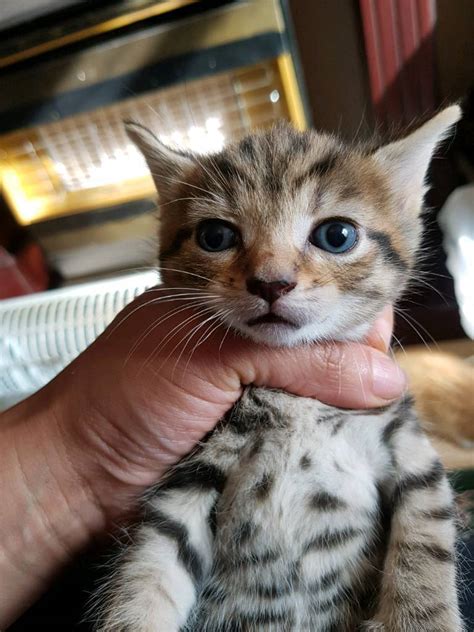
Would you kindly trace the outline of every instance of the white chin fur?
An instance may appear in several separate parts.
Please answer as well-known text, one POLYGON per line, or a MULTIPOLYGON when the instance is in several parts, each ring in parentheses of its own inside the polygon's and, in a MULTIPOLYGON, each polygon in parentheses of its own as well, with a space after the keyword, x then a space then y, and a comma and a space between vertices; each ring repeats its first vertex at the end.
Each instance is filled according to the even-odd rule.
POLYGON ((275 347, 290 347, 302 344, 326 340, 351 341, 361 341, 365 336, 370 328, 370 323, 362 325, 353 330, 349 333, 335 332, 333 328, 316 324, 310 324, 295 328, 278 324, 268 324, 249 327, 248 325, 240 323, 233 323, 234 329, 248 338, 265 345, 275 347))
POLYGON ((295 327, 281 323, 262 323, 249 326, 248 322, 263 315, 257 311, 255 305, 244 304, 236 305, 231 317, 223 319, 225 324, 247 338, 272 347, 290 347, 320 341, 363 341, 382 305, 368 304, 366 300, 348 295, 339 297, 338 301, 323 301, 320 296, 305 304, 297 303, 291 304, 283 302, 274 313, 282 318, 295 323, 295 327))

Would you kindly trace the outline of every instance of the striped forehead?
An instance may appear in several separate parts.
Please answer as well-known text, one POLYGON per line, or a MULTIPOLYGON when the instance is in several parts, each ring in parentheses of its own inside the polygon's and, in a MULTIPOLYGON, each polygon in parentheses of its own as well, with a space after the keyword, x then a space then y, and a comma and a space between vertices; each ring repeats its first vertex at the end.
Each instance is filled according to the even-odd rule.
MULTIPOLYGON (((308 144, 298 145, 299 152, 288 146, 277 146, 273 147, 257 138, 246 138, 240 144, 204 160, 199 170, 199 187, 203 193, 195 192, 190 215, 197 219, 200 213, 205 217, 214 216, 248 222, 255 225, 268 222, 279 223, 289 220, 295 214, 306 214, 311 209, 315 210, 317 196, 324 182, 331 184, 327 177, 335 173, 342 156, 334 147, 324 146, 312 151, 308 150, 308 144), (204 193, 212 190, 211 198, 204 193)), ((353 186, 350 194, 354 194, 353 186)))
POLYGON ((325 139, 321 142, 317 142, 308 135, 296 134, 293 138, 284 136, 277 142, 271 142, 265 137, 249 137, 209 159, 204 167, 204 181, 210 184, 209 179, 219 188, 232 193, 252 192, 270 197, 281 195, 282 191, 292 191, 297 189, 308 180, 314 180, 330 171, 335 165, 340 153, 335 143, 325 139))

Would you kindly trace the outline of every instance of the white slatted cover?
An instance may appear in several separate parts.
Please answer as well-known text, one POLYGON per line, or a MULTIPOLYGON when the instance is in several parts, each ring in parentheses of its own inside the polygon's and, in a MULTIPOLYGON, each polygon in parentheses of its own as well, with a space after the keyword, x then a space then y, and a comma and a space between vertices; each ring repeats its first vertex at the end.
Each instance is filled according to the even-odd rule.
POLYGON ((120 310, 139 294, 159 281, 158 273, 150 271, 100 281, 8 300, 0 301, 0 409, 5 408, 29 395, 47 383, 81 352, 102 332, 120 310))

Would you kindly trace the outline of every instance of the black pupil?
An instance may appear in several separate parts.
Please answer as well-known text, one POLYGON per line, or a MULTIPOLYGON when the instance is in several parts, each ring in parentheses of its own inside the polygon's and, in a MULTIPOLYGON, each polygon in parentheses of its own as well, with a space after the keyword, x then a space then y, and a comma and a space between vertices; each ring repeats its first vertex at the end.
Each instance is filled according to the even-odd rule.
POLYGON ((206 246, 211 250, 217 250, 227 245, 232 239, 231 229, 224 225, 215 223, 217 224, 211 224, 205 227, 203 231, 203 236, 206 246))
POLYGON ((326 235, 326 239, 329 244, 334 247, 338 248, 344 245, 347 240, 349 233, 348 227, 340 223, 333 223, 327 228, 326 235))

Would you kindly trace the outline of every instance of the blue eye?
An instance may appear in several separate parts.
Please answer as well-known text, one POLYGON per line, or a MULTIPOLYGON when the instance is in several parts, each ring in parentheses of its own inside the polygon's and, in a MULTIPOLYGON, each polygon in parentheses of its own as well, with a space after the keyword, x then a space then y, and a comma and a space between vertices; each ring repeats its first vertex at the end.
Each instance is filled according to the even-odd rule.
POLYGON ((237 232, 232 226, 225 222, 220 220, 205 220, 197 227, 197 242, 201 248, 209 252, 217 252, 226 250, 235 246, 237 242, 237 232))
POLYGON ((310 234, 309 240, 312 244, 321 249, 335 254, 344 253, 351 249, 357 241, 358 234, 355 226, 348 222, 336 220, 331 220, 323 223, 316 227, 310 234))

